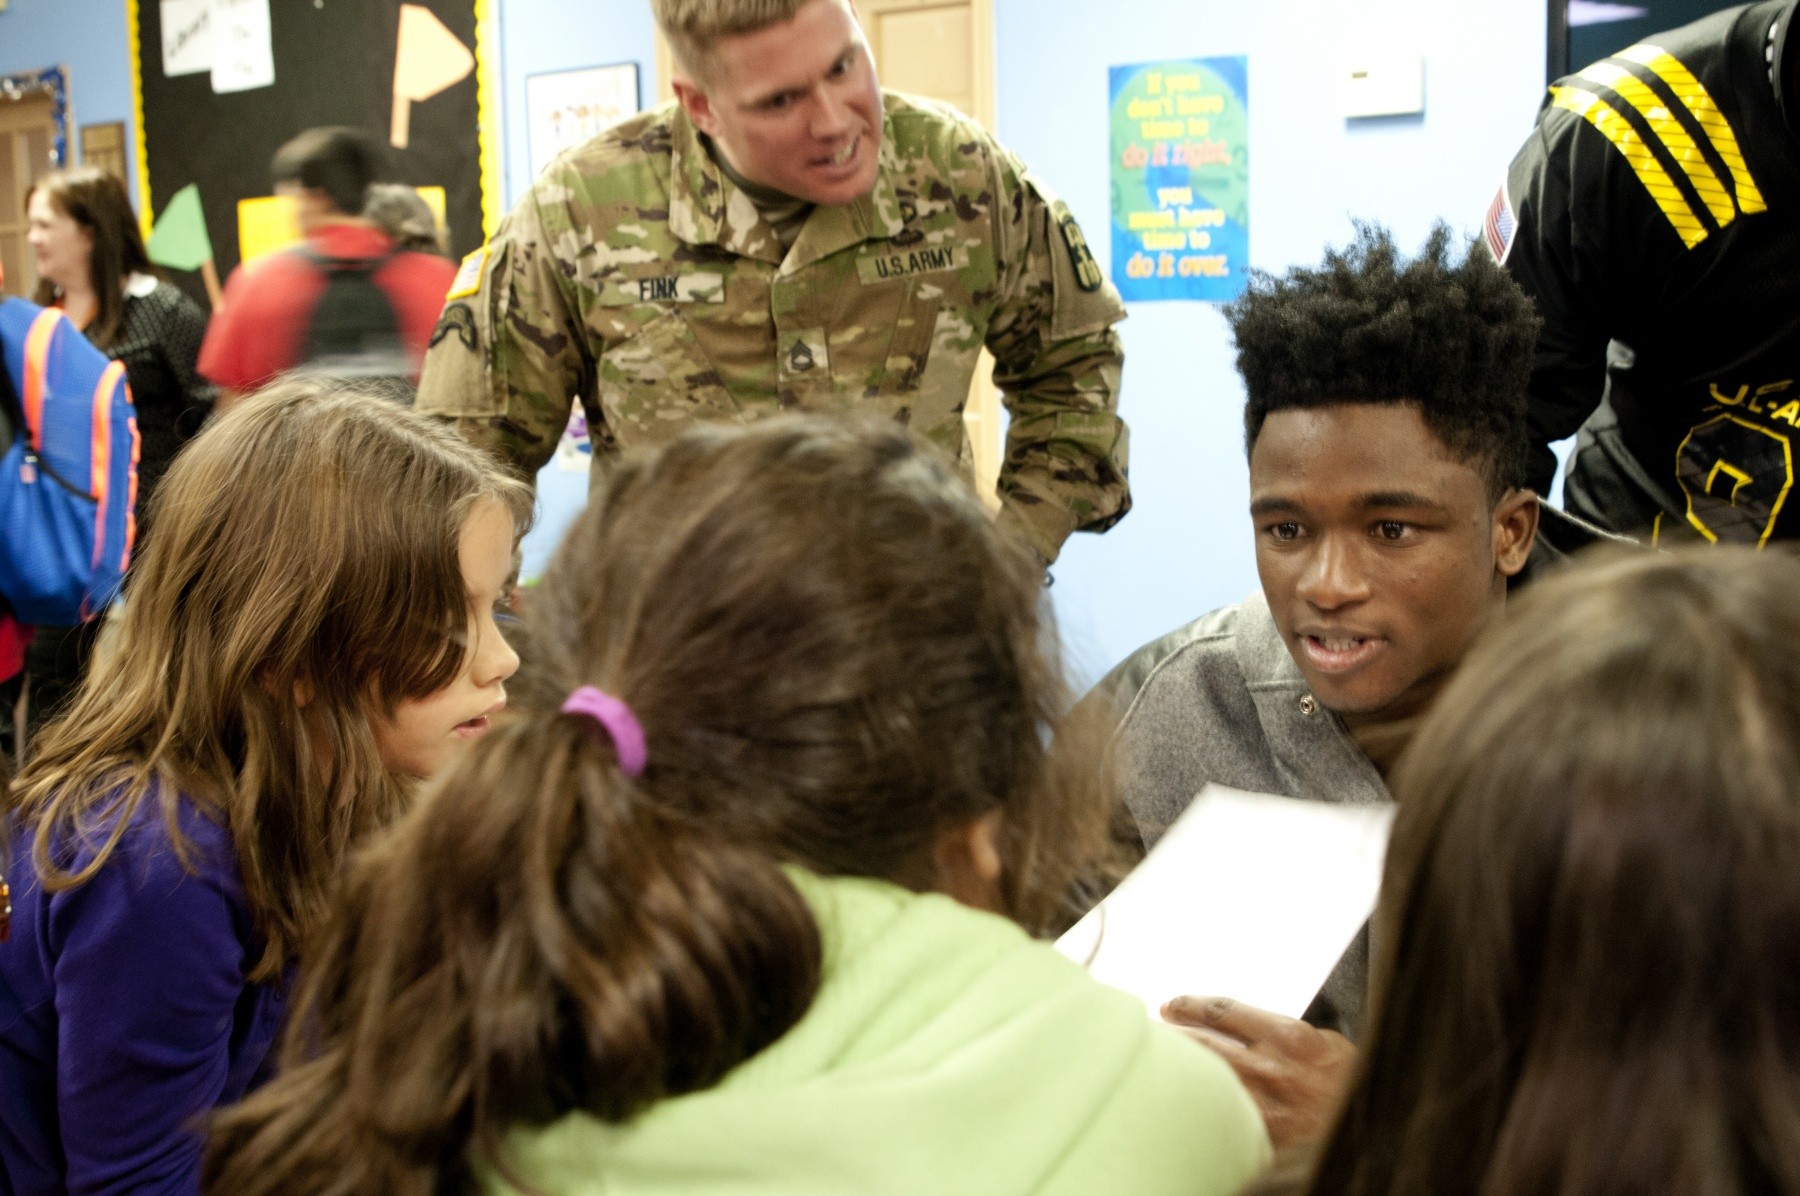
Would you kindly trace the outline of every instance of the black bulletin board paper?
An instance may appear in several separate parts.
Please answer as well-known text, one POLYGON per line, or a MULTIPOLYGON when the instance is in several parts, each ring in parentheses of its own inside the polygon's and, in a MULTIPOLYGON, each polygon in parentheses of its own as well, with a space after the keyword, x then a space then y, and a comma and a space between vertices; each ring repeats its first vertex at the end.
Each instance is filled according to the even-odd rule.
MULTIPOLYGON (((141 89, 142 153, 154 218, 182 186, 198 184, 218 270, 222 277, 239 261, 237 201, 273 194, 269 168, 274 151, 297 133, 314 126, 347 125, 365 129, 387 154, 387 181, 444 187, 452 251, 460 258, 483 242, 483 177, 480 138, 479 68, 444 92, 412 105, 410 146, 402 151, 389 144, 401 0, 271 0, 274 85, 225 95, 214 92, 208 72, 168 78, 163 72, 160 7, 156 0, 128 0, 137 10, 135 52, 141 89)), ((477 50, 477 0, 407 0, 430 11, 472 52, 477 50)), ((196 275, 181 275, 176 280, 205 303, 196 275)))

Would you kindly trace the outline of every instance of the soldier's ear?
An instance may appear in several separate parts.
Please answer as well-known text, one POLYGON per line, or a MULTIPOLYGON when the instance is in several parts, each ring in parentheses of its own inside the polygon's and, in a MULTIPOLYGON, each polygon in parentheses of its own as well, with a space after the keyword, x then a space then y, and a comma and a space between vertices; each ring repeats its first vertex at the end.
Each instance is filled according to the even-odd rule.
POLYGON ((694 125, 709 136, 717 136, 717 119, 710 101, 704 91, 691 81, 677 76, 671 80, 671 86, 679 103, 694 125))

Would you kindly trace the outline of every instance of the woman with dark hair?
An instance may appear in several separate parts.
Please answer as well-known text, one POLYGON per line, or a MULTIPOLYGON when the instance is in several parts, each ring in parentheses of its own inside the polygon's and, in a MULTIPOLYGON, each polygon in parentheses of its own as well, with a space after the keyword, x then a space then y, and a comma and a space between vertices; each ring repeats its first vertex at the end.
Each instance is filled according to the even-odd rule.
POLYGON ((41 281, 34 299, 44 306, 58 306, 95 346, 126 365, 141 437, 138 502, 141 512, 173 456, 196 431, 210 410, 214 390, 196 373, 196 362, 208 317, 183 292, 156 277, 123 185, 111 174, 90 166, 50 173, 35 184, 28 197, 29 239, 41 281))
MULTIPOLYGON (((34 299, 42 306, 58 306, 97 348, 125 364, 140 436, 137 501, 140 545, 146 529, 141 514, 173 456, 203 423, 211 407, 214 389, 197 374, 196 363, 208 318, 190 298, 155 275, 124 188, 116 177, 91 166, 48 173, 27 194, 28 236, 40 281, 34 299)), ((26 672, 30 679, 30 726, 41 726, 75 689, 99 629, 97 621, 74 628, 38 628, 27 651, 26 672)))
POLYGON ((1316 1196, 1392 1196, 1667 1193, 1727 1196, 1800 1192, 1800 726, 1800 563, 1785 553, 1704 549, 1609 558, 1536 585, 1470 657, 1432 711, 1395 778, 1398 811, 1375 926, 1374 1008, 1349 1101, 1308 1175, 1266 1187, 1316 1196))

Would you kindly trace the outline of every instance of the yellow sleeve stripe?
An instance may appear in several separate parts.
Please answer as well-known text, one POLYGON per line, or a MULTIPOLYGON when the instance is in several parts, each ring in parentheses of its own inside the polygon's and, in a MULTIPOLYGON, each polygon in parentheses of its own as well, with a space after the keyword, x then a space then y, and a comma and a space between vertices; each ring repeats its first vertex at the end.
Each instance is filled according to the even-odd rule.
POLYGON ((1706 239, 1709 233, 1649 147, 1623 117, 1595 93, 1575 87, 1552 87, 1553 106, 1575 113, 1592 124, 1626 159, 1639 179, 1687 247, 1691 249, 1706 239))
POLYGON ((1732 175, 1738 206, 1745 215, 1767 211, 1767 205, 1748 168, 1733 130, 1702 83, 1678 60, 1660 48, 1647 44, 1638 44, 1614 56, 1646 67, 1666 84, 1706 134, 1713 148, 1732 175))
POLYGON ((1611 89, 1641 115, 1683 171, 1720 228, 1728 224, 1738 215, 1734 201, 1692 137, 1651 88, 1629 70, 1610 62, 1601 62, 1580 71, 1580 78, 1611 89))

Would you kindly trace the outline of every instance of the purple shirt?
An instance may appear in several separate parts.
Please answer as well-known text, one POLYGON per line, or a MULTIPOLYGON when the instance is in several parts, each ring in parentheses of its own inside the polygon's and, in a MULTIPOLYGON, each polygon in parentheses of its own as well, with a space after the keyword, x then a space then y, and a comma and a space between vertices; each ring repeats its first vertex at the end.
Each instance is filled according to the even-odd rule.
MULTIPOLYGON (((229 832, 182 799, 179 826, 190 846, 190 871, 176 858, 154 788, 140 805, 117 849, 94 877, 76 888, 46 895, 37 883, 29 834, 12 827, 13 931, 0 957, 0 1196, 197 1192, 203 1141, 195 1126, 208 1109, 240 1098, 259 1077, 279 1023, 284 985, 248 985, 244 977, 262 950, 245 902, 229 832)), ((84 849, 59 853, 60 860, 92 858, 84 849)))

